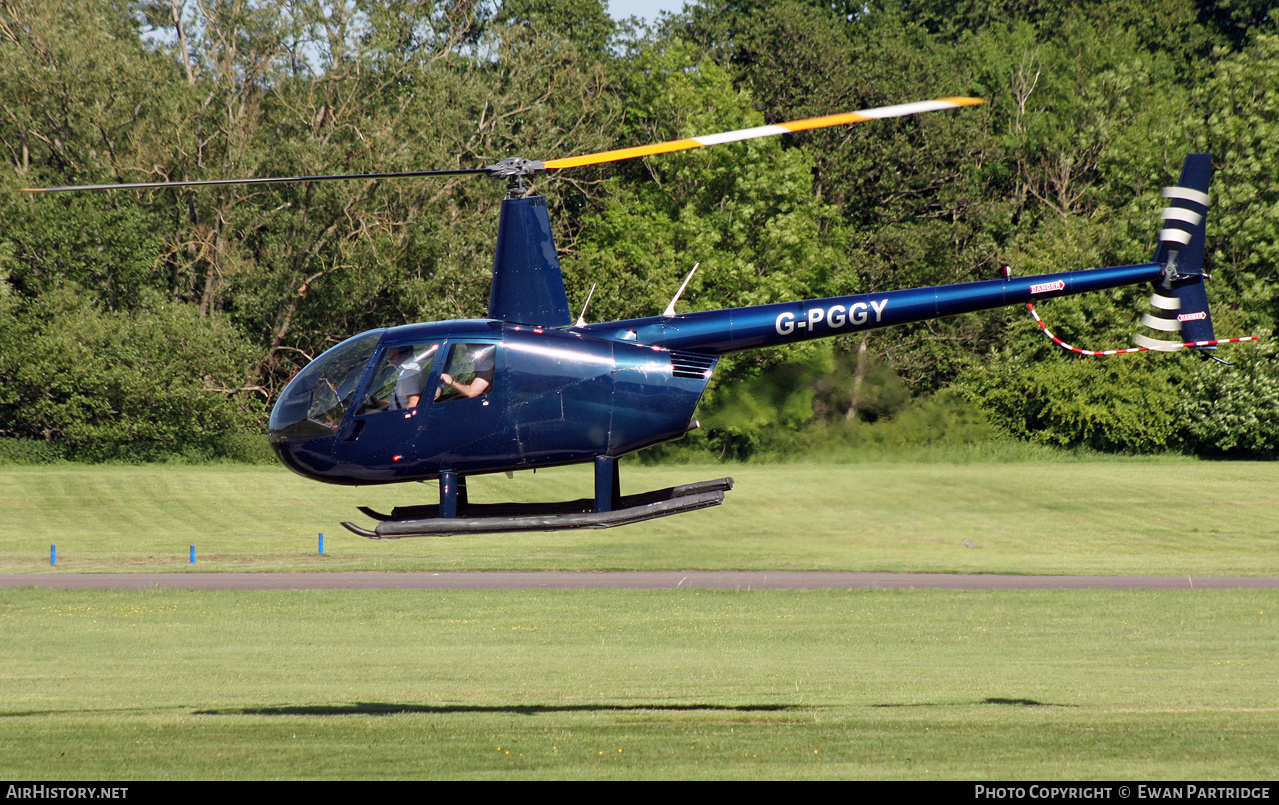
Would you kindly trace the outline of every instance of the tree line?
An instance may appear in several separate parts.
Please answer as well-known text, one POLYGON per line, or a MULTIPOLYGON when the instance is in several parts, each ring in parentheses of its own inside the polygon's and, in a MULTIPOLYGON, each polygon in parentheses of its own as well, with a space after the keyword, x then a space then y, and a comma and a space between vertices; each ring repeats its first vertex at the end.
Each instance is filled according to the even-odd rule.
MULTIPOLYGON (((501 186, 471 176, 27 196, 18 187, 471 168, 514 155, 545 159, 934 97, 977 95, 987 106, 773 138, 536 177, 536 191, 547 196, 573 305, 599 284, 587 316, 594 321, 658 313, 695 261, 702 263, 680 306, 703 309, 992 278, 1006 265, 1021 275, 1144 261, 1154 252, 1161 187, 1173 183, 1186 152, 1211 151, 1216 166, 1207 255, 1218 334, 1275 334, 1279 303, 1279 33, 1270 3, 1253 0, 1068 0, 844 2, 840 0, 698 0, 652 27, 611 21, 602 0, 85 0, 0 0, 0 439, 92 458, 123 450, 235 452, 233 434, 260 432, 271 400, 299 367, 345 337, 375 327, 484 314, 501 186)), ((1200 454, 1266 456, 1279 452, 1279 375, 1272 346, 1223 349, 1228 368, 1185 354, 1082 360, 1051 345, 1021 310, 1006 309, 725 359, 704 404, 708 427, 696 438, 722 455, 746 456, 800 431, 850 439, 859 427, 927 406, 952 411, 939 427, 980 415, 1003 431, 1034 442, 1120 451, 1186 450, 1200 454)), ((1143 295, 1139 288, 1045 302, 1040 311, 1064 340, 1098 348, 1127 345, 1143 295)))

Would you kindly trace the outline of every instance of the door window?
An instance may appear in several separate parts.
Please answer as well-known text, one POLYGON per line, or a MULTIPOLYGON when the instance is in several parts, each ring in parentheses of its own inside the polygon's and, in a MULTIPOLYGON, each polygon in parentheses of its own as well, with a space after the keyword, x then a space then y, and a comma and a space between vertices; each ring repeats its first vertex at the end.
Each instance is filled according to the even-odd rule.
POLYGON ((495 370, 497 345, 481 343, 458 343, 451 346, 448 359, 441 374, 435 400, 442 402, 484 396, 492 391, 495 380, 495 370))
POLYGON ((378 360, 367 395, 357 414, 361 415, 396 410, 405 410, 417 407, 422 400, 434 360, 439 350, 439 344, 405 344, 386 347, 378 360))

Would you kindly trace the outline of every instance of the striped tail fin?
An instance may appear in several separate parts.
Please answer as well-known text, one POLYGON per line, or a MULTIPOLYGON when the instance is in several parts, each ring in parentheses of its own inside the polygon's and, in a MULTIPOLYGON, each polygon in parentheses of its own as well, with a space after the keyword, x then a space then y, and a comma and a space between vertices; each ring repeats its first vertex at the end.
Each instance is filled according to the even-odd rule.
MULTIPOLYGON (((1178 185, 1163 189, 1162 194, 1168 204, 1161 213, 1163 224, 1153 262, 1163 266, 1163 279, 1155 284, 1150 302, 1155 311, 1141 315, 1141 323, 1161 337, 1153 338, 1140 334, 1133 337, 1136 344, 1152 350, 1175 351, 1186 345, 1216 341, 1205 288, 1204 247, 1211 172, 1211 156, 1207 154, 1191 154, 1186 157, 1178 185)), ((1195 349, 1216 349, 1210 343, 1195 349)))

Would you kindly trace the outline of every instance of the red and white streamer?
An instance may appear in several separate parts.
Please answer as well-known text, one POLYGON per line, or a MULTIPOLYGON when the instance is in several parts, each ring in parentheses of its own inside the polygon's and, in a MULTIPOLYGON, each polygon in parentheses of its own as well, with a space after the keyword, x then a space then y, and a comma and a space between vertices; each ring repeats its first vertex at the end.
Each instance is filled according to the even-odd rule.
POLYGON ((1220 344, 1260 340, 1260 336, 1251 336, 1180 343, 1168 342, 1166 346, 1153 350, 1149 347, 1141 346, 1119 349, 1094 351, 1082 349, 1066 343, 1050 331, 1039 316, 1032 303, 1027 303, 1027 307, 1042 331, 1055 343, 1066 350, 1079 354, 1089 356, 1103 356, 1150 351, 1175 351, 1186 348, 1197 348, 1213 346, 1220 344))

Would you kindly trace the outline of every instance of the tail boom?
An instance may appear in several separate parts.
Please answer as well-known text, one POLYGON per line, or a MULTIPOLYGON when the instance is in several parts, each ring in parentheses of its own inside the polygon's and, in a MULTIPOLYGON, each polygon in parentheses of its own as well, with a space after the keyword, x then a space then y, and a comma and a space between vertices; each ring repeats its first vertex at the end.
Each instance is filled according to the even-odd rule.
POLYGON ((1063 347, 1082 354, 1103 355, 1145 351, 1212 350, 1217 344, 1251 340, 1255 337, 1219 339, 1214 334, 1205 287, 1204 252, 1211 160, 1209 154, 1191 154, 1186 158, 1178 185, 1162 190, 1168 206, 1161 212, 1162 226, 1153 260, 1149 263, 911 289, 609 322, 578 328, 595 336, 684 351, 718 354, 792 343, 1020 304, 1031 305, 1039 300, 1146 283, 1151 284, 1153 313, 1142 316, 1142 323, 1156 334, 1174 334, 1175 341, 1136 336, 1137 347, 1096 352, 1076 349, 1054 337, 1040 321, 1040 327, 1063 347))
POLYGON ((1036 301, 1159 280, 1162 275, 1161 265, 1149 263, 1133 265, 893 291, 690 313, 669 317, 660 316, 591 325, 582 329, 605 338, 627 340, 672 349, 714 353, 724 353, 804 341, 1036 301))

